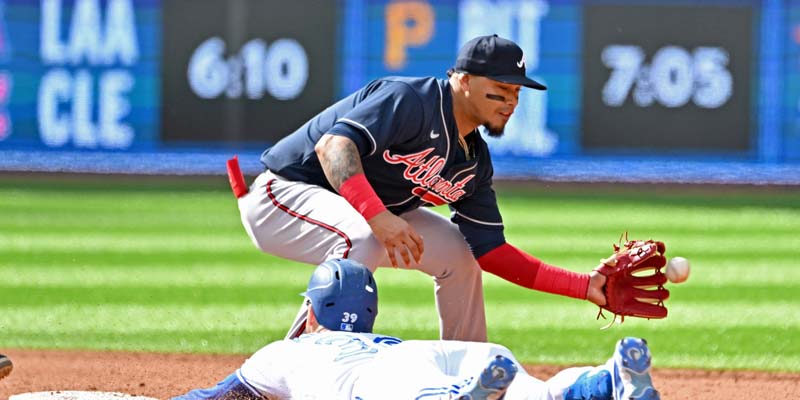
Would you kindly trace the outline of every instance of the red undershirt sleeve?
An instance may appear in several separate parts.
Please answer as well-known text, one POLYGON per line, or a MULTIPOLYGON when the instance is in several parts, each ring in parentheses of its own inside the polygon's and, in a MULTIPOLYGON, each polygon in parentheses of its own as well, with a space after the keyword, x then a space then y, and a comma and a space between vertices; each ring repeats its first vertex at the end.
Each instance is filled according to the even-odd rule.
POLYGON ((366 178, 365 173, 358 173, 345 180, 340 186, 339 193, 343 197, 368 221, 377 215, 387 210, 386 208, 366 178))
POLYGON ((545 263, 508 243, 504 243, 480 257, 477 260, 482 270, 493 274, 518 285, 540 291, 581 299, 586 299, 589 282, 589 275, 570 271, 545 263))

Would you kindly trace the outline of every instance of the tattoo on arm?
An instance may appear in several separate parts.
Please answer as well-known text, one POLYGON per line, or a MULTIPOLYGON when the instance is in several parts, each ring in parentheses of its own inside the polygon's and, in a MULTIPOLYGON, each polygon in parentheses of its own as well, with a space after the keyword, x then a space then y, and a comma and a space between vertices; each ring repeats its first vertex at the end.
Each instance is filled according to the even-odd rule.
POLYGON ((359 173, 363 173, 363 169, 358 150, 354 142, 348 138, 341 136, 329 135, 325 134, 320 140, 315 147, 315 151, 320 161, 321 165, 326 177, 334 189, 338 191, 342 183, 350 177, 359 173))

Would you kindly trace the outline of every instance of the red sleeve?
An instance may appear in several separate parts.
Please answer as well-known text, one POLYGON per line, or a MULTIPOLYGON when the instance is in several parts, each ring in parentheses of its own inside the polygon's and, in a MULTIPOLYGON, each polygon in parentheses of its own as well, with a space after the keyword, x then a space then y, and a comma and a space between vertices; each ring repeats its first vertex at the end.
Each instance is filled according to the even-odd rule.
POLYGON ((368 221, 377 215, 386 210, 384 205, 366 178, 365 173, 358 173, 345 180, 340 186, 339 193, 343 197, 368 221))
POLYGON ((589 282, 589 274, 583 274, 565 270, 555 266, 547 264, 508 243, 504 244, 483 255, 477 260, 482 270, 493 274, 518 285, 536 290, 585 300, 589 282))

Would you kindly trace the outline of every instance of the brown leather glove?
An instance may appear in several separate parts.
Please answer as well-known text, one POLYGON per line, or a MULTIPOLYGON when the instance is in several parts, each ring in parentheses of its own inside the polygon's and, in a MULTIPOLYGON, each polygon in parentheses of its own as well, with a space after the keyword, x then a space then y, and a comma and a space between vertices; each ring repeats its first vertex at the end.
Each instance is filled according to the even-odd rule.
POLYGON ((668 310, 663 303, 669 296, 669 291, 663 287, 667 280, 666 275, 660 270, 666 265, 665 250, 665 243, 651 240, 633 240, 625 242, 623 246, 614 245, 614 253, 594 270, 607 277, 604 289, 607 304, 602 307, 598 317, 602 316, 602 308, 622 317, 622 322, 626 316, 654 319, 666 318, 668 310))

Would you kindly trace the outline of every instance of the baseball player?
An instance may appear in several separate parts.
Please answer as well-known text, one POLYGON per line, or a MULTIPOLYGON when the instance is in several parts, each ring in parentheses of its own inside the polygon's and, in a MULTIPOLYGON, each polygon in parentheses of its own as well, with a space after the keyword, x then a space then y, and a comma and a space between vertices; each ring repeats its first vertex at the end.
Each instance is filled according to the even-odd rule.
POLYGON ((604 366, 566 369, 545 382, 528 375, 509 350, 502 346, 489 343, 453 341, 403 341, 395 337, 371 333, 378 310, 377 287, 372 275, 366 267, 351 260, 337 259, 324 262, 315 269, 304 294, 309 308, 305 334, 295 339, 274 342, 259 350, 236 371, 213 388, 196 390, 175 398, 179 400, 216 399, 360 399, 364 400, 455 399, 468 400, 504 398, 508 400, 556 399, 563 400, 659 399, 659 393, 653 388, 649 373, 651 357, 646 342, 641 339, 627 338, 619 342, 614 355, 604 366))
MULTIPOLYGON (((442 339, 487 341, 481 272, 487 271, 516 284, 536 290, 587 300, 599 305, 607 303, 602 288, 606 277, 596 272, 584 275, 549 265, 506 242, 503 223, 492 185, 493 170, 488 149, 477 128, 483 126, 490 136, 501 136, 517 105, 522 86, 545 91, 543 85, 527 77, 523 52, 514 42, 494 35, 474 38, 461 48, 453 68, 448 71, 449 79, 390 77, 378 79, 334 104, 264 152, 261 159, 266 168, 248 190, 233 159, 229 164, 230 182, 238 199, 243 225, 255 245, 264 252, 314 265, 333 258, 355 259, 373 271, 380 266, 392 266, 420 270, 433 277, 442 339), (452 210, 450 220, 422 207, 446 205, 452 210)), ((287 337, 298 336, 304 325, 306 310, 302 307, 287 337)))

